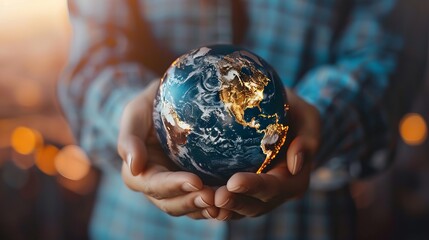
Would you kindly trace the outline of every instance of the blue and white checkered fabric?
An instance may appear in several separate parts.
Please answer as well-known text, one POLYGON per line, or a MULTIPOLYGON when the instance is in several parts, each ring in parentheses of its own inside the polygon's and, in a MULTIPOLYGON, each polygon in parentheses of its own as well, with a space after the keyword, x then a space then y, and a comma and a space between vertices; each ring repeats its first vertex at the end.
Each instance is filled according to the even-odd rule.
POLYGON ((74 31, 69 63, 59 83, 59 97, 66 115, 78 141, 104 173, 92 222, 91 236, 97 239, 335 239, 347 239, 352 237, 354 209, 346 187, 337 184, 366 173, 355 170, 370 170, 369 153, 386 142, 385 127, 380 101, 388 82, 388 76, 395 64, 393 40, 380 23, 394 6, 394 0, 253 0, 243 1, 243 11, 248 23, 240 44, 261 56, 275 68, 286 86, 293 88, 299 95, 319 109, 323 119, 322 147, 315 163, 326 172, 321 177, 315 172, 312 182, 325 181, 324 186, 342 186, 335 190, 310 190, 303 199, 289 202, 262 217, 225 223, 210 221, 196 221, 184 217, 176 218, 168 216, 153 206, 140 194, 130 191, 123 184, 117 167, 121 162, 115 151, 119 120, 124 105, 153 79, 158 76, 131 56, 136 49, 143 55, 146 48, 130 35, 141 30, 136 22, 143 21, 149 26, 154 38, 177 55, 200 46, 216 43, 232 43, 234 31, 233 23, 234 16, 232 0, 90 0, 75 0, 70 2, 71 18, 74 31))

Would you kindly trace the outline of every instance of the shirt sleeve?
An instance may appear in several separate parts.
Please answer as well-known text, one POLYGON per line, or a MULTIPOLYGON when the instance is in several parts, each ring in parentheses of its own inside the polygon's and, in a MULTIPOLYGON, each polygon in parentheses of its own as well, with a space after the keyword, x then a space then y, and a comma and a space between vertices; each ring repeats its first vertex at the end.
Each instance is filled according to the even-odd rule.
POLYGON ((367 174, 374 169, 373 163, 369 161, 371 153, 385 145, 386 141, 386 123, 381 106, 382 98, 388 83, 389 76, 395 65, 395 48, 392 40, 397 39, 393 34, 388 33, 382 24, 384 19, 392 9, 394 1, 390 0, 374 1, 358 0, 353 7, 343 32, 333 46, 334 56, 333 64, 320 66, 307 73, 297 86, 296 90, 299 95, 312 104, 320 111, 322 118, 322 124, 321 147, 315 164, 319 166, 324 166, 333 171, 340 170, 345 180, 367 174))
POLYGON ((119 166, 121 162, 115 152, 121 114, 125 105, 147 85, 156 75, 141 64, 133 56, 133 49, 136 45, 136 39, 129 33, 133 32, 133 23, 128 5, 119 1, 94 0, 94 1, 77 0, 69 2, 70 18, 73 29, 72 40, 68 63, 58 84, 58 98, 71 127, 77 142, 89 155, 96 165, 103 167, 110 166, 119 166))

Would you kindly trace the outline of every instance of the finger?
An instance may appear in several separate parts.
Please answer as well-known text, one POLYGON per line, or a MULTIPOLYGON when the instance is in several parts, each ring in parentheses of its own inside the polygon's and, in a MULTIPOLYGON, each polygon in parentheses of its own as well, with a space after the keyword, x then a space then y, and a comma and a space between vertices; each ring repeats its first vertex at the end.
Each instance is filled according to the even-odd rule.
POLYGON ((212 219, 214 218, 209 212, 207 209, 202 209, 204 210, 198 210, 195 212, 193 212, 185 215, 188 217, 196 220, 205 219, 212 219))
POLYGON ((227 190, 226 186, 221 186, 223 187, 218 188, 215 193, 215 206, 219 208, 219 212, 217 217, 216 218, 217 220, 222 221, 226 221, 232 219, 234 212, 228 209, 224 208, 230 200, 231 193, 227 190))
MULTIPOLYGON (((250 197, 255 198, 263 202, 270 202, 282 199, 285 199, 293 195, 295 187, 288 183, 291 176, 286 168, 282 167, 276 166, 276 174, 269 174, 261 173, 263 174, 247 173, 238 173, 232 176, 227 183, 227 188, 229 192, 244 194, 250 197)), ((273 169, 269 172, 272 173, 273 169)))
POLYGON ((318 139, 308 136, 298 136, 290 143, 287 153, 287 165, 289 170, 292 175, 296 175, 299 174, 303 166, 307 163, 311 164, 314 157, 318 148, 318 139))
POLYGON ((186 172, 173 172, 169 171, 164 167, 160 165, 148 164, 144 172, 136 176, 132 175, 125 163, 124 162, 122 169, 122 174, 124 181, 129 188, 135 191, 141 192, 156 199, 170 198, 186 194, 190 192, 195 192, 203 188, 203 182, 194 174, 186 172))
POLYGON ((288 147, 287 160, 287 164, 290 172, 294 175, 299 173, 304 161, 311 161, 313 157, 318 149, 320 140, 320 129, 321 123, 319 111, 312 105, 308 103, 289 89, 286 89, 291 106, 290 110, 292 115, 292 122, 296 124, 296 136, 288 147))
POLYGON ((238 220, 244 218, 245 216, 232 211, 227 209, 220 208, 219 211, 218 217, 216 217, 216 220, 221 221, 238 220))
POLYGON ((209 188, 205 188, 200 191, 190 193, 172 198, 161 199, 161 200, 148 196, 148 199, 155 205, 163 211, 172 216, 181 216, 191 214, 197 211, 202 211, 202 215, 206 213, 208 218, 213 218, 217 216, 217 208, 213 208, 214 191, 209 188), (204 212, 203 210, 208 210, 204 212))
POLYGON ((235 197, 231 199, 231 201, 224 207, 240 215, 247 217, 257 217, 261 215, 266 213, 277 205, 264 203, 259 200, 258 199, 241 194, 235 194, 235 197))
POLYGON ((317 149, 320 137, 321 120, 319 112, 316 107, 310 104, 301 98, 297 95, 290 89, 286 89, 287 94, 290 105, 291 120, 292 124, 296 129, 296 133, 300 136, 304 136, 308 140, 311 145, 311 149, 317 149))
POLYGON ((123 160, 126 164, 129 169, 130 173, 135 176, 143 171, 144 168, 147 163, 147 150, 145 145, 142 140, 134 135, 129 135, 123 134, 118 140, 118 152, 122 152, 121 156, 123 160))
POLYGON ((214 202, 216 207, 222 208, 227 204, 230 199, 229 199, 232 193, 229 192, 226 186, 221 186, 216 190, 215 195, 214 202))
POLYGON ((234 212, 233 212, 230 210, 222 208, 220 208, 218 214, 216 218, 219 221, 226 221, 230 220, 234 216, 234 212))
POLYGON ((302 136, 297 136, 291 143, 288 148, 286 156, 287 158, 287 166, 289 171, 292 175, 296 175, 300 172, 302 167, 304 163, 304 152, 308 152, 311 150, 305 149, 303 142, 304 141, 302 136))
POLYGON ((139 174, 143 169, 147 161, 147 151, 144 142, 147 138, 149 133, 152 128, 152 117, 153 101, 159 82, 155 81, 147 87, 142 93, 126 106, 122 114, 118 139, 118 152, 122 159, 128 164, 133 175, 139 174))
POLYGON ((309 183, 309 176, 311 169, 311 164, 304 163, 301 171, 302 173, 295 176, 291 175, 286 167, 278 165, 266 173, 261 174, 249 173, 238 173, 232 176, 227 183, 227 188, 229 192, 243 194, 250 197, 255 198, 265 203, 276 204, 287 199, 303 194, 309 183))
POLYGON ((195 212, 193 212, 185 215, 187 216, 187 217, 198 220, 201 219, 214 219, 218 216, 219 210, 218 208, 214 207, 210 207, 202 210, 200 209, 195 212))
MULTIPOLYGON (((255 198, 240 194, 233 193, 228 191, 227 187, 222 187, 217 190, 215 194, 215 205, 220 208, 228 210, 236 213, 240 215, 251 217, 255 217, 266 211, 267 204, 255 198)), ((228 212, 223 211, 218 214, 222 214, 222 216, 218 216, 218 219, 220 219, 228 212)))
POLYGON ((290 104, 290 111, 292 123, 297 127, 297 134, 305 134, 309 133, 313 135, 319 133, 320 127, 320 114, 318 110, 313 106, 297 95, 290 89, 286 89, 288 100, 290 104))
POLYGON ((188 217, 195 220, 206 219, 208 218, 204 215, 203 216, 203 211, 205 210, 198 210, 198 211, 187 214, 185 215, 188 217))

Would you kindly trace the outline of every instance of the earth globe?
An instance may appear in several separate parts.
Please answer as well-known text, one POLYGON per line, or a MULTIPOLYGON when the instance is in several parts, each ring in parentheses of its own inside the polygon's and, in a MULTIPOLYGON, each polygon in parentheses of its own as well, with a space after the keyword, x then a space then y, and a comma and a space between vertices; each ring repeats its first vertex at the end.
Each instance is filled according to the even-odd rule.
POLYGON ((196 174, 208 185, 223 185, 235 172, 248 172, 263 173, 277 158, 284 158, 287 146, 287 137, 289 128, 287 99, 285 90, 278 75, 270 65, 257 55, 243 48, 232 45, 212 45, 193 50, 183 55, 173 62, 162 78, 154 103, 154 126, 160 142, 164 150, 171 160, 185 170, 196 174))

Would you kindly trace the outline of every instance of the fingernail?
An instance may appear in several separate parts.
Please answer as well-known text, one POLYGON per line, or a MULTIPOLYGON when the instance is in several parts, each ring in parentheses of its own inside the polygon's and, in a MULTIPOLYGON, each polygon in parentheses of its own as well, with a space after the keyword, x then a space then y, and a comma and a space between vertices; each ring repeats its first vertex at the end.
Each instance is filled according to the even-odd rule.
POLYGON ((303 154, 301 151, 294 156, 294 159, 292 167, 290 170, 292 175, 296 175, 301 169, 303 164, 303 154))
POLYGON ((209 211, 206 209, 205 208, 202 212, 202 214, 205 218, 209 219, 213 219, 214 217, 210 215, 209 211))
POLYGON ((132 169, 132 165, 133 157, 131 153, 128 153, 126 157, 126 162, 129 168, 131 173, 133 174, 131 175, 134 175, 132 169))
POLYGON ((197 196, 199 197, 195 198, 194 203, 197 207, 202 208, 206 208, 210 206, 210 205, 203 200, 201 196, 197 196))
POLYGON ((229 219, 230 217, 230 215, 226 215, 224 218, 220 219, 217 220, 221 221, 225 221, 229 219))
POLYGON ((184 190, 186 192, 194 192, 200 190, 197 187, 187 182, 182 185, 182 190, 184 190))
POLYGON ((239 186, 234 186, 230 188, 227 189, 231 192, 240 193, 244 193, 248 191, 249 190, 248 188, 241 185, 237 185, 239 186))
POLYGON ((229 202, 230 200, 229 197, 226 201, 216 207, 222 208, 225 207, 229 202))

